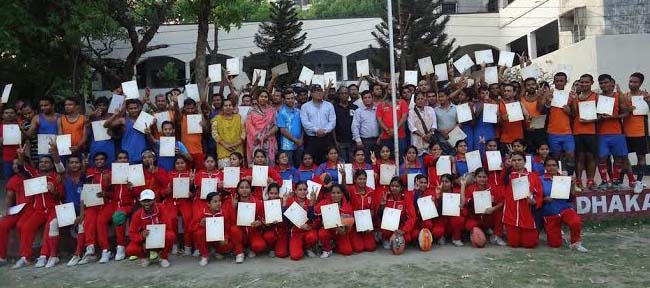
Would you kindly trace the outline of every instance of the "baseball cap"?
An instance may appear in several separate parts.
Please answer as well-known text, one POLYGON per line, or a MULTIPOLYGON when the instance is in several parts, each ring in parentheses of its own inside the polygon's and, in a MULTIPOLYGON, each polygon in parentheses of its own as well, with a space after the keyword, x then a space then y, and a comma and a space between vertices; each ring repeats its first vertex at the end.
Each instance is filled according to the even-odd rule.
POLYGON ((312 86, 311 84, 310 91, 321 91, 323 90, 320 84, 313 84, 312 86))
POLYGON ((140 194, 140 201, 147 200, 154 200, 155 198, 155 192, 150 189, 144 189, 140 194))

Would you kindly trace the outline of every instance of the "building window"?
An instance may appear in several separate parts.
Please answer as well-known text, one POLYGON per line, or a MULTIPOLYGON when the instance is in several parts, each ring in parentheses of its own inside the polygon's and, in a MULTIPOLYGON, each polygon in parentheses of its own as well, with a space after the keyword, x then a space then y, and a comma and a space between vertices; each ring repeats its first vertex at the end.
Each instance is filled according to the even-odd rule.
POLYGON ((457 3, 453 2, 454 3, 443 3, 442 6, 442 14, 456 14, 458 13, 457 8, 457 3))

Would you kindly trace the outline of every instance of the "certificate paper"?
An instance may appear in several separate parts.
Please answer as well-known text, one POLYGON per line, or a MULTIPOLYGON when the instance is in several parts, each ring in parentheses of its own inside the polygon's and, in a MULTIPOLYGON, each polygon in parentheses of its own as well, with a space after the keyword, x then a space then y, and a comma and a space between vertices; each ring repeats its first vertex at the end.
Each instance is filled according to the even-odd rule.
POLYGON ((299 81, 305 83, 306 85, 310 85, 311 81, 314 76, 314 71, 304 66, 303 67, 299 76, 299 81))
POLYGON ((363 60, 356 61, 356 65, 357 77, 360 78, 364 76, 368 76, 370 74, 369 71, 369 60, 367 59, 363 60))
POLYGON ((426 57, 418 59, 418 64, 420 71, 421 74, 424 75, 433 74, 434 72, 434 66, 433 66, 431 57, 426 57))
POLYGON ((423 221, 435 218, 439 216, 437 210, 433 201, 432 196, 425 196, 427 197, 422 197, 418 199, 417 200, 418 209, 422 218, 423 221))
POLYGON ((201 114, 189 114, 191 115, 187 115, 187 124, 188 134, 199 134, 203 133, 203 128, 201 124, 201 123, 203 119, 201 114))
POLYGON ((409 191, 413 191, 415 188, 415 177, 420 173, 408 173, 407 176, 407 190, 409 191))
POLYGON ((7 103, 10 95, 13 84, 6 84, 4 87, 1 99, 1 103, 7 103))
POLYGON ((483 105, 483 122, 488 123, 497 123, 498 104, 485 103, 483 105))
POLYGON ((275 200, 270 200, 264 201, 265 221, 266 224, 270 224, 282 222, 282 213, 281 200, 279 199, 273 199, 275 200))
POLYGON ((395 165, 387 164, 381 164, 380 167, 380 185, 389 185, 392 178, 396 176, 397 167, 395 165))
POLYGON ((130 165, 129 168, 128 177, 128 181, 131 182, 132 186, 135 187, 143 186, 145 185, 145 181, 142 164, 136 164, 134 165, 130 165))
POLYGON ((553 93, 553 98, 551 104, 552 107, 563 108, 564 108, 564 106, 568 105, 569 95, 569 91, 565 90, 554 90, 553 93))
POLYGON ((94 140, 97 141, 102 141, 109 140, 112 138, 111 137, 108 133, 108 128, 104 127, 105 120, 100 120, 102 121, 95 121, 91 122, 94 140))
POLYGON ((224 229, 224 217, 205 217, 206 235, 206 242, 210 242, 223 241, 225 240, 224 229))
POLYGON ((439 158, 437 162, 436 163, 436 171, 438 176, 440 176, 446 174, 452 174, 451 165, 451 156, 447 156, 443 155, 444 156, 439 156, 439 158))
POLYGON ((456 193, 443 193, 442 215, 446 216, 460 216, 460 194, 456 193))
POLYGON ((474 64, 473 60, 469 57, 470 56, 466 54, 460 58, 453 63, 453 64, 460 73, 463 73, 471 68, 474 64))
POLYGON ((175 199, 179 199, 183 198, 184 199, 189 198, 190 194, 190 178, 186 177, 175 177, 177 178, 173 178, 172 186, 173 184, 172 190, 173 198, 175 199))
POLYGON ((71 149, 71 134, 66 134, 62 135, 57 135, 56 138, 56 142, 57 148, 59 155, 63 156, 72 154, 71 149))
MULTIPOLYGON (((354 176, 353 173, 352 164, 348 163, 344 164, 342 164, 346 175, 345 176, 345 184, 349 185, 353 184, 353 180, 354 176)), ((343 175, 338 170, 338 182, 339 184, 343 184, 343 175)))
POLYGON ((268 183, 268 166, 266 166, 254 165, 252 169, 252 186, 257 187, 266 187, 268 183))
POLYGON ((390 231, 394 231, 399 229, 399 226, 401 214, 401 210, 387 207, 385 207, 383 211, 383 213, 381 225, 381 229, 390 231))
POLYGON ((129 167, 129 163, 112 163, 111 170, 112 175, 111 176, 112 183, 110 184, 127 184, 128 180, 129 167))
POLYGON ((488 164, 488 170, 491 171, 495 171, 502 170, 502 156, 500 151, 485 151, 488 164))
POLYGON ((28 179, 23 180, 23 183, 25 192, 25 196, 30 196, 44 193, 48 192, 47 181, 47 177, 45 176, 42 176, 34 178, 28 179))
POLYGON ((123 93, 126 97, 127 101, 129 99, 139 99, 140 95, 139 94, 139 90, 136 79, 131 81, 129 81, 121 83, 123 93))
POLYGON ((217 178, 202 178, 201 183, 201 190, 200 199, 207 199, 208 194, 213 192, 217 192, 218 180, 217 178))
POLYGON ((3 132, 2 136, 3 140, 3 145, 20 145, 21 143, 21 138, 22 136, 20 128, 18 124, 4 124, 3 127, 3 132))
POLYGON ((480 65, 481 64, 490 64, 494 63, 493 57, 491 49, 489 49, 485 50, 475 51, 475 55, 476 63, 480 65))
POLYGON ((551 198, 556 199, 569 199, 570 196, 571 184, 572 181, 571 176, 553 176, 552 181, 551 198))
POLYGON ((524 117, 520 102, 516 101, 517 102, 506 103, 505 106, 507 112, 508 118, 508 122, 524 121, 524 117))
POLYGON ((650 114, 650 110, 647 102, 645 101, 643 96, 631 96, 632 104, 635 108, 632 112, 634 116, 635 115, 646 115, 650 114))
POLYGON ((125 100, 125 96, 113 94, 110 102, 109 107, 107 111, 109 114, 113 114, 117 113, 123 104, 125 100))
POLYGON ((322 185, 313 181, 309 180, 307 180, 307 186, 308 192, 307 190, 308 196, 309 199, 311 193, 315 193, 315 198, 318 198, 318 196, 321 190, 322 186, 322 185))
POLYGON ((236 188, 238 183, 240 180, 240 167, 224 167, 224 188, 236 188))
POLYGON ((356 230, 358 232, 372 231, 374 229, 371 215, 371 211, 368 209, 364 209, 366 210, 358 210, 354 211, 354 215, 356 230))
POLYGON ((210 83, 221 82, 222 80, 222 71, 221 64, 214 64, 208 66, 208 76, 210 79, 210 83))
POLYGON ((155 118, 150 114, 146 112, 142 111, 141 111, 138 117, 133 125, 133 128, 139 131, 144 134, 145 133, 145 129, 149 128, 153 122, 155 118))
POLYGON ((448 71, 447 67, 447 63, 442 63, 435 65, 435 74, 437 77, 437 81, 448 81, 449 79, 448 71))
POLYGON ((185 93, 187 97, 196 101, 197 102, 201 101, 200 100, 199 91, 197 84, 189 84, 185 85, 185 93))
POLYGON ((104 201, 103 197, 97 197, 98 192, 99 193, 103 191, 102 190, 101 184, 83 184, 82 192, 82 196, 81 196, 85 206, 88 207, 98 206, 104 204, 104 201))
POLYGON ((500 51, 499 57, 498 66, 501 66, 512 67, 512 65, 514 61, 515 54, 514 52, 506 51, 500 51))
POLYGON ((608 115, 613 116, 614 106, 615 102, 615 98, 606 96, 604 95, 599 95, 597 105, 597 114, 604 114, 608 115))
POLYGON ((490 66, 492 67, 486 67, 484 71, 484 79, 485 81, 488 85, 493 84, 499 83, 498 71, 498 67, 494 66, 490 66))
POLYGON ((581 119, 586 120, 595 120, 597 119, 597 115, 596 102, 594 101, 583 101, 578 103, 579 114, 581 119))
POLYGON ((527 175, 522 177, 516 178, 515 179, 511 179, 512 184, 513 196, 515 201, 527 198, 530 194, 530 187, 527 175))
POLYGON ((406 85, 410 84, 413 85, 417 85, 418 79, 418 71, 412 70, 408 70, 404 71, 404 84, 406 85))
POLYGON ((263 69, 254 69, 253 74, 253 76, 254 82, 257 78, 259 73, 259 80, 257 84, 257 86, 261 87, 265 87, 264 86, 266 82, 266 75, 267 71, 263 69))
POLYGON ((58 225, 59 228, 69 226, 74 224, 76 218, 76 214, 74 205, 71 201, 70 203, 67 203, 55 206, 55 209, 58 225))
POLYGON ((175 155, 175 150, 176 142, 175 137, 169 137, 161 136, 159 140, 160 151, 159 152, 161 157, 174 157, 175 155))
POLYGON ((226 60, 226 64, 229 75, 239 75, 240 73, 240 58, 230 58, 226 60))
POLYGON ((448 135, 448 143, 454 148, 458 140, 464 140, 467 136, 464 132, 460 127, 455 127, 448 135))
POLYGON ((458 123, 462 123, 470 121, 473 119, 472 115, 472 111, 469 105, 469 103, 466 103, 462 104, 456 105, 456 109, 457 113, 458 123))
POLYGON ((273 66, 271 72, 279 76, 284 75, 289 73, 288 66, 289 65, 285 62, 274 67, 273 66))
POLYGON ((38 148, 37 148, 39 156, 40 155, 46 155, 50 154, 49 150, 51 141, 55 141, 56 137, 56 135, 52 134, 37 134, 38 148))
POLYGON ((492 199, 491 192, 489 191, 474 191, 473 194, 474 210, 476 214, 484 214, 486 210, 487 209, 492 207, 492 199))
POLYGON ((366 185, 368 187, 374 190, 376 186, 375 185, 375 177, 374 170, 365 170, 367 176, 366 185))
POLYGON ((284 213, 284 216, 288 218, 296 227, 300 227, 305 224, 308 220, 307 213, 297 202, 295 202, 291 205, 290 205, 284 213))
POLYGON ((321 213, 323 224, 324 229, 329 229, 338 227, 343 226, 342 223, 338 203, 329 204, 321 206, 321 213))
POLYGON ((482 167, 482 161, 479 149, 474 151, 468 152, 465 154, 465 158, 468 168, 468 172, 472 173, 477 169, 481 167, 482 167))
POLYGON ((237 226, 251 226, 252 222, 256 221, 255 220, 256 213, 256 204, 252 203, 238 202, 237 213, 237 226))
POLYGON ((165 244, 165 236, 166 224, 154 224, 152 225, 147 225, 146 228, 149 233, 145 241, 145 249, 160 249, 164 248, 165 244))
POLYGON ((323 74, 324 80, 325 85, 329 85, 327 84, 332 83, 332 85, 336 86, 337 81, 336 72, 334 71, 332 72, 327 72, 323 74))

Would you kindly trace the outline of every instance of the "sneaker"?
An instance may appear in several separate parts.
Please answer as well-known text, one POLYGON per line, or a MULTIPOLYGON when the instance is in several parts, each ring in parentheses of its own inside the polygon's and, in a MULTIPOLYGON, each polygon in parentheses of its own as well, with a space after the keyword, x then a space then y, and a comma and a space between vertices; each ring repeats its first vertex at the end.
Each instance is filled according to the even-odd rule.
POLYGON ((171 264, 170 263, 167 259, 162 259, 160 262, 160 267, 165 268, 171 267, 170 266, 171 264))
POLYGON ((97 256, 95 256, 94 254, 90 254, 92 255, 85 254, 78 263, 78 265, 84 265, 97 260, 97 256))
POLYGON ((99 261, 100 264, 104 264, 109 262, 111 256, 111 252, 109 250, 105 249, 102 251, 102 255, 100 260, 99 261))
POLYGON ((188 256, 188 257, 192 255, 192 248, 187 246, 185 246, 183 251, 183 253, 184 251, 183 256, 188 256))
POLYGON ((124 260, 126 255, 125 254, 125 247, 123 246, 118 245, 116 249, 115 260, 115 261, 119 261, 124 260))
POLYGON ((245 255, 243 254, 245 253, 241 253, 236 255, 236 259, 235 260, 236 264, 240 264, 244 262, 245 255))
POLYGON ((47 257, 45 256, 40 256, 37 260, 35 265, 33 266, 36 268, 40 268, 45 267, 45 266, 47 262, 47 257))
POLYGON ((334 253, 331 251, 323 251, 320 257, 320 258, 324 259, 329 257, 334 253))
POLYGON ((134 256, 136 255, 132 256, 129 256, 128 260, 131 261, 135 261, 139 259, 138 256, 134 256))
POLYGON ((149 256, 149 260, 154 261, 158 259, 159 258, 159 254, 155 251, 150 251, 149 256))
POLYGON ((55 265, 59 263, 59 261, 60 261, 58 257, 50 257, 48 260, 46 266, 45 264, 45 268, 51 268, 55 266, 55 265))
POLYGON ((461 247, 464 246, 464 245, 461 240, 452 240, 452 244, 457 247, 461 247))
POLYGON ((256 257, 256 253, 251 250, 248 250, 247 253, 246 257, 247 256, 249 258, 254 258, 256 257))
POLYGON ((218 260, 220 260, 224 259, 224 256, 222 254, 216 253, 215 254, 215 258, 218 260))
POLYGON ((202 257, 200 261, 199 260, 199 265, 202 266, 206 266, 208 263, 208 257, 202 257))
POLYGON ((634 193, 638 194, 642 192, 644 187, 644 184, 640 181, 636 181, 634 185, 634 193))
POLYGON ((317 256, 316 255, 311 249, 307 249, 307 255, 309 258, 313 258, 317 256))
POLYGON ((79 256, 75 255, 73 255, 73 256, 66 265, 66 266, 70 267, 78 265, 78 264, 81 259, 79 256))
POLYGON ((7 260, 4 258, 0 258, 0 267, 5 266, 7 264, 7 260))
POLYGON ((577 242, 575 243, 570 245, 571 249, 574 249, 579 252, 585 253, 589 252, 587 251, 589 250, 582 246, 581 242, 577 242))
POLYGON ((384 240, 382 240, 382 244, 384 249, 389 250, 391 249, 390 241, 384 240))
POLYGON ((141 259, 140 260, 141 263, 139 264, 143 267, 148 267, 150 264, 150 260, 146 258, 143 258, 141 259))
POLYGON ((194 249, 194 252, 192 256, 194 257, 198 257, 201 256, 200 252, 197 248, 195 251, 194 249))
POLYGON ((270 251, 269 251, 268 255, 270 258, 274 258, 276 257, 275 253, 276 252, 272 250, 270 251))
POLYGON ((607 182, 603 182, 599 185, 598 185, 597 189, 601 190, 605 190, 611 187, 612 184, 607 182))
POLYGON ((501 237, 494 235, 491 238, 490 242, 495 245, 500 246, 506 246, 507 244, 501 237))
POLYGON ((179 251, 178 245, 174 244, 173 246, 172 244, 172 249, 171 253, 175 255, 176 255, 180 252, 179 251))
POLYGON ((438 244, 441 246, 444 246, 446 243, 445 239, 446 238, 442 237, 438 240, 438 244))
POLYGON ((21 257, 13 266, 12 269, 19 269, 31 264, 25 257, 21 257))

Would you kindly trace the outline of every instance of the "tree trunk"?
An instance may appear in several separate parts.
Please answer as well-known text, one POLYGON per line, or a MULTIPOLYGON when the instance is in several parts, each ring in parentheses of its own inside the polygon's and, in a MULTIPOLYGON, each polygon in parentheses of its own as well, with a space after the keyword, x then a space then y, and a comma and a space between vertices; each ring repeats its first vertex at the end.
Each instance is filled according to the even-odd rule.
POLYGON ((209 0, 200 0, 198 7, 198 30, 195 57, 195 78, 200 94, 201 101, 206 101, 207 97, 205 92, 207 72, 206 56, 206 52, 208 44, 207 40, 209 31, 209 18, 211 13, 209 0))

